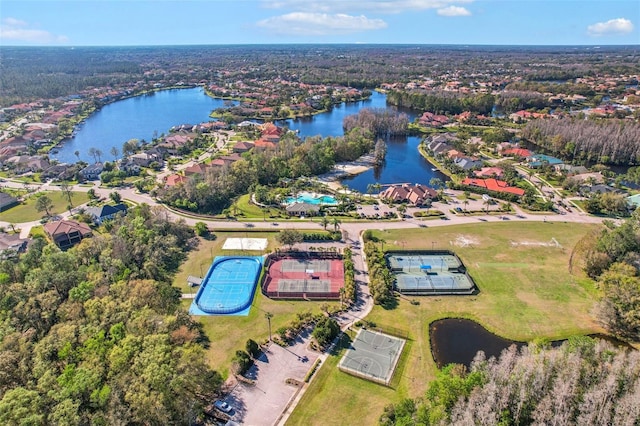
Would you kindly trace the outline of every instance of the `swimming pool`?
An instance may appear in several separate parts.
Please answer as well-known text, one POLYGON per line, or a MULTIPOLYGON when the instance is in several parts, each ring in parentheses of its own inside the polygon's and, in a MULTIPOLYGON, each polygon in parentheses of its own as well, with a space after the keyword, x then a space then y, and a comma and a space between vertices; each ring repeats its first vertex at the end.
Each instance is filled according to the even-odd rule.
POLYGON ((189 309, 190 314, 195 315, 248 315, 262 267, 262 257, 256 256, 218 256, 214 260, 201 285, 189 309))
POLYGON ((287 197, 285 201, 286 204, 298 203, 302 202, 312 204, 336 205, 339 204, 335 198, 331 196, 327 195, 314 194, 310 193, 302 193, 295 197, 287 197))

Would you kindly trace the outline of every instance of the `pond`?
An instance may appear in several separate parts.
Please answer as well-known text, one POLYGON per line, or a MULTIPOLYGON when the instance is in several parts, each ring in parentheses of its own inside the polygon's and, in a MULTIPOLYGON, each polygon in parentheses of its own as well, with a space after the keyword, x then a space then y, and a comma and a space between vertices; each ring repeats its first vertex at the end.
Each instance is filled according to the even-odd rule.
MULTIPOLYGON (((439 369, 449 364, 454 363, 470 366, 478 351, 484 351, 486 358, 499 357, 503 350, 515 345, 519 348, 528 345, 528 342, 515 341, 503 338, 490 332, 475 321, 457 318, 450 318, 435 321, 430 324, 429 331, 432 355, 439 369)), ((605 340, 616 346, 633 348, 628 344, 610 336, 599 334, 593 334, 588 337, 605 340)), ((548 342, 553 347, 560 347, 567 339, 548 342)))

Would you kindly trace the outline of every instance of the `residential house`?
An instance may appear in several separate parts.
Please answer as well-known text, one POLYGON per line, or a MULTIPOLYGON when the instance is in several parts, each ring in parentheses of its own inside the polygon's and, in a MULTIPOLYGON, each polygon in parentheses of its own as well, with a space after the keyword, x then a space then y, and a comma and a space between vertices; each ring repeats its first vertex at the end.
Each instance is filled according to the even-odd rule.
POLYGON ((433 113, 429 112, 424 112, 421 117, 418 118, 418 124, 428 127, 434 127, 436 128, 441 127, 450 122, 450 120, 447 116, 443 115, 437 115, 433 113))
POLYGON ((121 203, 114 205, 106 205, 98 207, 93 207, 86 209, 86 213, 90 215, 95 225, 101 225, 104 221, 113 219, 119 214, 125 215, 128 209, 126 204, 121 203))
POLYGON ((527 162, 529 167, 533 168, 537 168, 541 167, 545 165, 553 166, 558 165, 564 162, 560 159, 548 155, 542 154, 535 154, 527 158, 527 162))
POLYGON ((516 148, 512 148, 504 149, 499 153, 503 156, 514 157, 524 158, 528 158, 534 155, 534 153, 527 149, 514 147, 516 148))
POLYGON ((9 234, 2 232, 0 235, 0 259, 4 259, 13 258, 19 254, 25 252, 28 244, 29 240, 25 239, 21 239, 19 233, 9 234))
POLYGON ((80 173, 86 180, 97 180, 102 172, 104 168, 103 163, 97 162, 86 167, 81 170, 80 173))
POLYGON ((66 178, 70 178, 75 173, 76 167, 75 165, 71 165, 67 163, 60 163, 49 167, 41 173, 41 178, 46 179, 62 180, 66 178))
POLYGON ((235 153, 230 155, 220 157, 213 160, 209 163, 210 166, 221 167, 228 166, 241 159, 242 158, 239 154, 235 153))
POLYGON ((80 242, 83 239, 91 236, 92 234, 90 227, 87 224, 78 222, 71 220, 65 220, 59 221, 50 222, 44 225, 44 230, 51 239, 60 249, 65 250, 80 242))
POLYGON ((196 163, 198 164, 191 165, 185 168, 184 171, 185 176, 201 175, 205 174, 206 170, 210 167, 209 166, 202 163, 196 163))
POLYGON ((150 164, 154 162, 162 163, 162 157, 157 154, 152 154, 148 152, 143 152, 141 153, 137 153, 132 155, 128 157, 129 162, 137 165, 141 167, 149 167, 150 164))
POLYGON ((519 196, 523 196, 525 193, 524 189, 516 187, 510 186, 507 182, 491 178, 485 179, 470 178, 466 178, 462 181, 462 185, 472 186, 485 189, 490 191, 513 194, 519 196))
POLYGON ((419 184, 412 185, 410 184, 404 184, 400 185, 391 185, 379 194, 379 199, 388 200, 394 202, 406 202, 419 207, 425 203, 425 201, 435 199, 438 195, 437 191, 425 185, 419 184))
POLYGON ((10 158, 6 160, 6 163, 14 164, 14 170, 17 174, 21 174, 25 173, 42 171, 50 167, 50 164, 47 158, 42 157, 38 156, 33 156, 23 155, 21 156, 15 156, 10 158))
POLYGON ((172 175, 167 176, 165 180, 165 185, 168 187, 172 187, 186 182, 187 180, 186 176, 176 174, 172 174, 172 175))
POLYGON ((484 167, 474 172, 474 175, 479 178, 490 178, 492 177, 498 179, 502 178, 504 174, 504 170, 498 167, 484 167))
POLYGON ((577 165, 563 164, 557 164, 553 166, 555 171, 559 173, 564 172, 569 176, 577 175, 581 174, 588 173, 588 169, 584 166, 577 165))
POLYGON ((12 207, 18 204, 18 199, 4 192, 0 192, 0 212, 7 210, 12 207))
POLYGON ((475 157, 459 156, 454 159, 454 165, 459 168, 465 171, 473 170, 482 166, 483 162, 475 157))
POLYGON ((248 142, 239 142, 233 147, 233 151, 236 153, 243 153, 249 151, 254 147, 254 143, 248 142))

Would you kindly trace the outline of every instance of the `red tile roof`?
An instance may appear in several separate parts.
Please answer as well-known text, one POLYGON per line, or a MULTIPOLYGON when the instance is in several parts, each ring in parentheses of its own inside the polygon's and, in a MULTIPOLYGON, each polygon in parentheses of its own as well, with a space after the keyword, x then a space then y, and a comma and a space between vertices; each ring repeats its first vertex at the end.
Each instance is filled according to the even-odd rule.
POLYGON ((509 186, 507 182, 502 181, 491 178, 485 179, 465 178, 462 182, 463 185, 474 186, 497 192, 509 193, 514 194, 518 196, 523 196, 525 192, 523 189, 515 187, 509 186))

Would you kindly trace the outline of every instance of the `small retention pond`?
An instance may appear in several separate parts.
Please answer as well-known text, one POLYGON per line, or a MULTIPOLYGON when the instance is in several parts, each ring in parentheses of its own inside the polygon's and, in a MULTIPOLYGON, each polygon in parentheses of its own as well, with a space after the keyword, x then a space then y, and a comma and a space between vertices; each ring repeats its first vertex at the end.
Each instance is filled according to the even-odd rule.
MULTIPOLYGON (((476 322, 471 320, 455 318, 436 320, 430 324, 429 331, 432 355, 439 369, 451 363, 463 364, 469 368, 478 351, 483 351, 488 359, 492 357, 499 357, 502 351, 515 344, 519 349, 529 343, 505 339, 490 332, 476 322)), ((631 347, 626 343, 618 340, 610 336, 595 334, 588 337, 606 340, 616 346, 631 347)), ((567 340, 557 340, 549 342, 552 347, 559 347, 567 340)))

